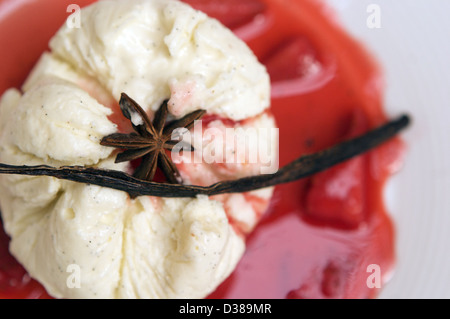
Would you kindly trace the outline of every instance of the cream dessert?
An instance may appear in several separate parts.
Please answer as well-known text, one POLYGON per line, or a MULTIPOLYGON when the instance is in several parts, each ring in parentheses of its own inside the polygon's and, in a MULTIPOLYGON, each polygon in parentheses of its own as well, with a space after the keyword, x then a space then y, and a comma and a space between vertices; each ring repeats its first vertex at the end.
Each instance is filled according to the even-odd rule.
MULTIPOLYGON (((198 109, 207 110, 207 120, 200 131, 214 128, 218 132, 231 128, 274 129, 274 119, 267 111, 270 105, 270 81, 267 72, 247 46, 217 21, 183 3, 172 0, 105 0, 94 3, 80 12, 81 24, 79 28, 65 24, 51 40, 49 52, 44 53, 20 90, 10 88, 2 97, 0 107, 0 162, 19 165, 86 166, 133 172, 133 163, 113 163, 117 152, 112 148, 99 145, 105 135, 130 130, 123 123, 117 103, 123 91, 139 103, 151 118, 166 99, 172 118, 179 118, 198 109)), ((272 197, 272 188, 247 193, 185 199, 168 199, 145 196, 132 198, 126 193, 101 187, 58 180, 49 177, 0 176, 0 203, 4 228, 11 238, 10 251, 32 276, 39 281, 54 298, 202 298, 208 296, 235 268, 245 249, 245 235, 252 231, 272 197), (69 285, 70 269, 79 269, 79 285, 69 285)), ((185 183, 207 185, 223 180, 258 174, 263 164, 256 162, 223 163, 206 161, 193 161, 184 152, 177 165, 185 183)), ((211 140, 204 134, 194 137, 196 144, 211 148, 211 140)), ((223 152, 235 154, 237 145, 224 143, 223 152)), ((276 141, 261 135, 262 143, 276 149, 276 141)), ((276 163, 276 152, 271 152, 271 163, 276 163)))

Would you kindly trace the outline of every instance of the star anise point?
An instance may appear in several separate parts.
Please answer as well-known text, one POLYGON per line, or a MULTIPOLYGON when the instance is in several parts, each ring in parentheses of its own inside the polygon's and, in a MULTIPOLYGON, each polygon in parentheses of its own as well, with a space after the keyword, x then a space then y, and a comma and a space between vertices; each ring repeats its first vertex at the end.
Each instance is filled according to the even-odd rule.
POLYGON ((154 179, 157 169, 160 168, 169 183, 177 184, 181 184, 182 180, 179 172, 177 168, 166 151, 172 151, 176 148, 177 151, 194 151, 193 146, 182 140, 175 130, 178 128, 191 129, 197 120, 200 120, 207 111, 199 110, 190 113, 180 119, 167 123, 168 111, 167 100, 163 102, 161 106, 155 114, 153 121, 150 120, 147 114, 138 103, 126 94, 122 93, 119 103, 122 113, 131 123, 135 133, 126 134, 124 133, 115 133, 105 137, 101 140, 100 144, 104 146, 115 147, 125 150, 117 155, 115 162, 118 163, 135 160, 142 157, 142 162, 135 171, 133 176, 140 179, 152 181, 154 179))

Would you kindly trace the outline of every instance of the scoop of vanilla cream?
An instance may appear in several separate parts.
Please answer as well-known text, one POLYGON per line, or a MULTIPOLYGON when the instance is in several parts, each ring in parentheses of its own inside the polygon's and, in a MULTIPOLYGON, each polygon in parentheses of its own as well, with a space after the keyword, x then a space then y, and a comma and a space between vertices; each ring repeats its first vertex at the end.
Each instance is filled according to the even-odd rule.
MULTIPOLYGON (((110 121, 111 107, 118 99, 124 91, 151 114, 158 108, 163 100, 169 99, 169 110, 177 118, 201 107, 211 113, 238 121, 249 118, 264 118, 259 125, 274 127, 274 121, 260 116, 269 105, 270 88, 268 75, 248 47, 218 22, 180 2, 171 0, 103 0, 81 10, 81 28, 62 27, 50 42, 51 52, 44 53, 20 91, 12 88, 3 95, 0 105, 0 162, 19 165, 80 165, 130 171, 129 163, 115 164, 113 149, 99 145, 101 138, 117 131, 117 125, 110 121)), ((125 192, 46 177, 0 176, 0 203, 4 226, 11 239, 10 250, 32 276, 42 283, 51 295, 62 298, 203 298, 213 291, 234 269, 245 249, 243 236, 231 224, 225 210, 225 201, 201 196, 194 199, 167 199, 144 196, 132 200, 125 192)), ((239 214, 239 207, 245 207, 245 197, 237 194, 230 197, 231 214, 251 229, 256 222, 250 205, 239 214)), ((272 195, 271 189, 253 194, 267 200, 272 195)), ((236 176, 248 175, 252 172, 236 171, 236 176)))

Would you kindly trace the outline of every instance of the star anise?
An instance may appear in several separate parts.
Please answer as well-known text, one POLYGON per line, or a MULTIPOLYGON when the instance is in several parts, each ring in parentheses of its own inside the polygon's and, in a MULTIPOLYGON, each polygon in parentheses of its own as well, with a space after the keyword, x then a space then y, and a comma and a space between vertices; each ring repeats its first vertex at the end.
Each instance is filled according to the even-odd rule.
POLYGON ((145 111, 131 98, 123 92, 119 104, 122 112, 125 117, 130 120, 135 133, 128 134, 120 133, 116 133, 105 137, 101 140, 100 144, 104 146, 109 146, 124 149, 126 150, 117 155, 115 162, 119 163, 142 158, 142 162, 132 175, 139 179, 151 181, 153 180, 158 167, 162 170, 168 182, 173 184, 182 183, 179 171, 166 152, 166 150, 172 151, 175 147, 180 148, 178 151, 194 151, 192 145, 181 140, 179 135, 174 131, 179 128, 185 129, 189 129, 193 126, 195 121, 200 119, 207 111, 202 110, 198 110, 187 115, 182 118, 166 124, 168 113, 167 101, 164 102, 155 114, 153 123, 148 117, 145 111))

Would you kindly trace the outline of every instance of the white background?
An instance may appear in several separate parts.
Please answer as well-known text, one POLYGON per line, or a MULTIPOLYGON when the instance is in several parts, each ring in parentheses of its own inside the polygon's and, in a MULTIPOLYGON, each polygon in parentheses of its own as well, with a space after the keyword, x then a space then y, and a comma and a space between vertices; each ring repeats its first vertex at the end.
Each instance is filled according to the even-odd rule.
POLYGON ((346 28, 369 47, 384 67, 387 85, 386 98, 386 108, 389 114, 393 116, 406 112, 413 116, 413 127, 404 135, 409 147, 406 163, 402 171, 392 179, 386 192, 387 200, 397 228, 397 247, 398 263, 396 271, 390 283, 384 288, 380 298, 450 298, 450 138, 450 0, 328 0, 337 9, 339 18, 346 28), (367 27, 367 20, 370 15, 367 11, 369 4, 376 4, 380 7, 381 29, 371 29, 367 27))

